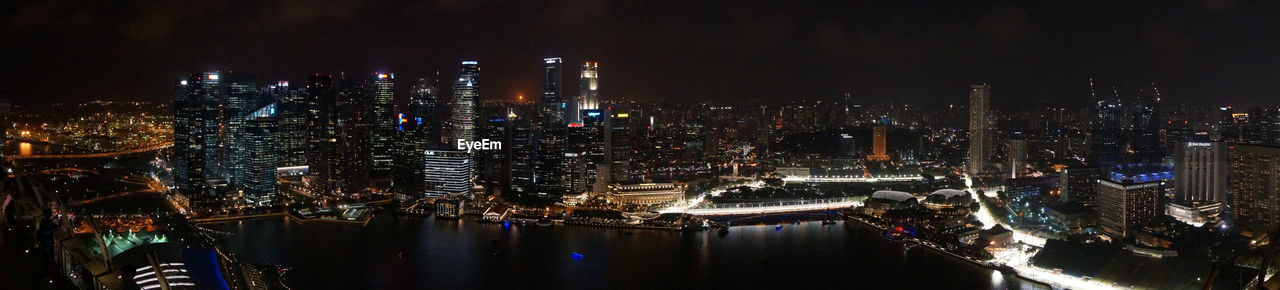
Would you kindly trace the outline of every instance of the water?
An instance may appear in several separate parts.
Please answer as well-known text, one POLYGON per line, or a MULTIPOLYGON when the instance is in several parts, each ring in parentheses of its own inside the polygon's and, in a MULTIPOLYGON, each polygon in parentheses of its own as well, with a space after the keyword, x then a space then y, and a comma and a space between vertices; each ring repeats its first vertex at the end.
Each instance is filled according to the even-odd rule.
POLYGON ((813 222, 785 225, 779 232, 773 225, 735 226, 724 237, 715 232, 682 233, 650 230, 628 230, 573 226, 538 227, 504 226, 466 221, 396 216, 383 212, 366 226, 310 222, 302 223, 281 218, 227 222, 207 227, 234 233, 222 243, 244 261, 294 266, 288 283, 298 289, 551 288, 587 289, 680 288, 793 288, 806 287, 873 289, 927 288, 936 289, 1008 289, 1044 287, 922 248, 904 251, 901 245, 880 238, 877 230, 851 222, 829 225, 813 222))

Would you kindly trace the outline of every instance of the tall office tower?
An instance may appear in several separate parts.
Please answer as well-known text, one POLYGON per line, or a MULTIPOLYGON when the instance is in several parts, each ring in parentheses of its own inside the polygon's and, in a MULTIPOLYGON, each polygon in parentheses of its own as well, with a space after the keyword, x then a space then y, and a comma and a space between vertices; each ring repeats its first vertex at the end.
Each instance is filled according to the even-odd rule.
POLYGON ((521 117, 509 111, 507 115, 506 122, 510 127, 509 131, 510 137, 503 142, 505 150, 509 150, 510 166, 510 188, 514 191, 522 194, 526 192, 534 192, 534 166, 536 133, 531 119, 521 117))
POLYGON ((1250 107, 1248 114, 1244 116, 1245 120, 1240 124, 1241 138, 1241 143, 1252 144, 1268 144, 1267 135, 1267 130, 1270 124, 1271 119, 1268 112, 1255 105, 1250 107))
POLYGON ((335 167, 335 181, 340 193, 351 194, 364 190, 369 185, 371 153, 369 139, 372 134, 373 120, 370 114, 372 103, 369 96, 372 91, 368 80, 355 78, 342 74, 339 81, 337 110, 338 114, 337 129, 339 133, 337 137, 339 160, 335 167))
POLYGON ((245 125, 250 114, 256 109, 265 104, 252 75, 233 73, 228 73, 221 75, 221 81, 226 88, 222 91, 225 95, 220 97, 223 103, 220 119, 221 141, 219 148, 220 164, 219 168, 225 170, 230 184, 236 188, 243 188, 247 172, 246 170, 248 152, 244 150, 248 137, 245 125))
POLYGON ((1021 139, 1012 139, 1006 141, 1006 148, 1007 150, 1005 158, 1008 165, 1010 176, 1012 178, 1017 178, 1026 166, 1028 158, 1028 144, 1027 140, 1021 139))
POLYGON ((1132 116, 1132 136, 1131 143, 1132 157, 1129 163, 1149 164, 1165 164, 1165 152, 1161 135, 1161 119, 1159 107, 1160 99, 1158 92, 1153 83, 1152 91, 1140 91, 1132 116))
MULTIPOLYGON (((476 158, 479 164, 479 172, 477 172, 477 181, 484 185, 486 190, 493 192, 498 192, 509 187, 511 179, 510 174, 510 160, 508 148, 492 148, 494 149, 476 151, 472 153, 476 158)), ((501 142, 506 145, 510 136, 510 126, 507 116, 503 115, 494 115, 484 119, 479 134, 480 139, 495 142, 501 142)))
POLYGON ((307 164, 306 160, 308 137, 307 114, 308 114, 305 90, 291 88, 288 81, 280 81, 275 85, 267 87, 267 92, 277 105, 277 117, 279 125, 278 136, 278 148, 279 160, 281 167, 303 166, 307 164))
POLYGON ((271 205, 276 195, 277 178, 276 171, 279 165, 277 146, 278 128, 277 109, 276 104, 269 104, 243 117, 245 138, 244 145, 240 150, 244 152, 243 181, 242 191, 246 202, 255 206, 262 206, 271 205))
POLYGON ((336 185, 339 162, 338 139, 338 114, 337 109, 338 99, 337 90, 333 76, 316 74, 309 77, 306 89, 307 105, 307 123, 308 133, 307 158, 308 170, 313 177, 309 185, 318 192, 325 194, 333 194, 337 189, 336 185))
POLYGON ((1268 110, 1270 113, 1268 119, 1270 120, 1266 130, 1267 130, 1267 135, 1268 145, 1276 146, 1280 146, 1280 108, 1273 108, 1268 110))
POLYGON ((398 121, 394 112, 394 74, 388 73, 374 73, 369 98, 369 113, 371 126, 368 141, 370 186, 376 188, 389 188, 392 182, 392 169, 393 165, 392 152, 393 139, 398 121))
MULTIPOLYGON (((0 144, 6 144, 8 140, 7 133, 7 129, 11 126, 10 119, 9 119, 12 107, 11 99, 0 89, 0 125, 0 144)), ((3 150, 0 150, 0 159, 5 156, 3 150)), ((0 176, 0 179, 7 179, 7 175, 3 176, 0 176)))
POLYGON ((1152 221, 1157 217, 1157 203, 1160 193, 1160 182, 1135 183, 1130 180, 1119 182, 1104 179, 1098 181, 1097 192, 1098 192, 1097 209, 1100 225, 1103 233, 1117 238, 1125 238, 1133 226, 1152 221))
POLYGON ((536 155, 534 162, 534 180, 535 192, 538 197, 557 201, 566 189, 564 185, 572 177, 564 173, 565 165, 565 156, 567 128, 565 112, 566 104, 561 97, 561 60, 557 58, 546 58, 544 68, 545 74, 543 91, 539 115, 536 155))
POLYGON ((393 145, 394 155, 393 168, 393 183, 397 192, 411 196, 416 196, 422 191, 423 171, 423 151, 430 149, 436 149, 440 148, 441 119, 439 107, 440 102, 437 88, 433 80, 419 79, 412 88, 405 113, 400 114, 396 131, 396 141, 393 145))
POLYGON ((887 154, 887 130, 886 126, 880 125, 873 128, 873 146, 872 154, 867 156, 867 161, 889 161, 890 158, 887 154))
POLYGON ((1165 213, 1170 216, 1180 221, 1198 226, 1216 220, 1222 209, 1222 203, 1226 201, 1227 191, 1228 157, 1227 146, 1220 142, 1181 142, 1175 148, 1175 177, 1173 181, 1175 196, 1174 200, 1166 205, 1165 213))
POLYGON ((631 121, 629 112, 611 112, 610 117, 607 121, 609 132, 608 140, 606 142, 610 174, 610 183, 621 183, 629 180, 631 173, 630 169, 632 155, 631 130, 631 121))
POLYGON ((598 70, 598 62, 592 62, 588 61, 582 66, 579 81, 579 92, 578 97, 575 103, 574 119, 570 123, 582 123, 583 111, 590 110, 600 110, 598 70))
POLYGON ((1107 98, 1099 97, 1094 90, 1093 80, 1089 79, 1091 98, 1097 103, 1094 109, 1096 116, 1092 121, 1088 141, 1088 148, 1086 156, 1086 160, 1090 165, 1110 169, 1124 162, 1124 120, 1125 112, 1118 96, 1107 98))
POLYGON ((970 99, 969 144, 967 170, 970 175, 977 175, 985 172, 991 153, 991 130, 990 126, 991 118, 989 114, 990 90, 990 86, 986 83, 979 85, 971 85, 970 90, 970 99))
POLYGON ((199 203, 212 194, 208 184, 209 180, 215 178, 213 168, 217 166, 218 130, 218 108, 217 101, 220 89, 218 72, 200 74, 191 74, 179 81, 175 88, 174 109, 174 150, 173 167, 174 183, 179 192, 185 194, 195 202, 199 203))
POLYGON ((477 61, 462 61, 458 78, 452 85, 450 140, 446 143, 453 144, 460 139, 470 141, 475 141, 476 128, 477 108, 479 96, 480 80, 479 76, 480 68, 477 61))
POLYGON ((1061 171, 1059 181, 1061 198, 1063 202, 1075 202, 1087 207, 1093 207, 1096 205, 1098 180, 1102 178, 1102 174, 1100 169, 1095 167, 1077 167, 1075 168, 1066 168, 1061 171))
POLYGON ((1215 129, 1212 140, 1216 141, 1231 142, 1239 142, 1240 140, 1239 128, 1237 126, 1233 110, 1231 106, 1226 106, 1224 107, 1220 107, 1217 113, 1217 118, 1215 126, 1215 129))
POLYGON ((1231 208, 1234 212, 1232 216, 1237 228, 1253 232, 1255 236, 1268 234, 1280 227, 1280 147, 1239 144, 1234 146, 1231 153, 1230 194, 1231 208))
POLYGON ((426 150, 424 154, 424 188, 423 195, 429 197, 439 197, 447 195, 468 195, 473 185, 472 172, 473 168, 471 155, 464 151, 440 150, 426 150))
POLYGON ((579 129, 578 140, 571 140, 570 144, 574 144, 575 151, 580 152, 584 157, 584 186, 593 192, 603 192, 608 189, 609 178, 600 175, 609 176, 609 171, 606 141, 609 131, 607 125, 608 114, 604 110, 596 109, 582 110, 580 127, 570 129, 579 129))

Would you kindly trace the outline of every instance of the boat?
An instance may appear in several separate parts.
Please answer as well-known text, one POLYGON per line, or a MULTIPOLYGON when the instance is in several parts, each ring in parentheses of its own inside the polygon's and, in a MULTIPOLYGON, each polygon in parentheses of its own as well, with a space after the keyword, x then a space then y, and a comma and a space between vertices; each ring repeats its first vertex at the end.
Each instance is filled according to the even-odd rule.
POLYGON ((823 220, 822 223, 824 225, 832 225, 837 224, 837 222, 833 220, 827 219, 828 220, 823 220))

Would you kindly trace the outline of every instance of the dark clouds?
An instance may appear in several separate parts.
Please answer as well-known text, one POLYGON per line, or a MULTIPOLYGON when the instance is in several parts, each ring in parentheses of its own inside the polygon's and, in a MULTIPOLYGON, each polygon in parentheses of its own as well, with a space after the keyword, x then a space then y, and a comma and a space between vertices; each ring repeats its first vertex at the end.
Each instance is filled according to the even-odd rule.
POLYGON ((1007 2, 979 5, 961 3, 885 1, 855 3, 734 1, 721 4, 699 1, 177 1, 112 2, 59 0, 2 3, 0 86, 14 99, 80 101, 92 98, 168 100, 173 79, 189 72, 228 69, 258 74, 260 80, 300 79, 308 73, 393 71, 404 82, 440 71, 445 78, 452 77, 461 58, 481 60, 485 98, 506 98, 538 92, 541 57, 564 56, 568 79, 582 60, 599 60, 605 97, 692 99, 782 99, 831 97, 847 92, 873 99, 912 102, 963 102, 969 82, 991 82, 996 104, 1008 106, 1042 102, 1083 103, 1089 76, 1126 94, 1154 80, 1171 101, 1223 104, 1274 103, 1280 96, 1280 21, 1270 4, 1219 0, 1196 2, 1150 2, 1078 1, 1055 3, 1007 2))

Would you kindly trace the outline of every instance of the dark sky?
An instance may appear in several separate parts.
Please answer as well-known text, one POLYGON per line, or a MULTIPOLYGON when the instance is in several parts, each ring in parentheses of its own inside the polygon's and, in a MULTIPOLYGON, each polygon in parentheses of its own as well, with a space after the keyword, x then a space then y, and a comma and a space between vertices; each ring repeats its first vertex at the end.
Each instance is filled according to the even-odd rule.
POLYGON ((1078 104, 1087 102, 1087 79, 1094 76, 1101 87, 1115 86, 1127 97, 1148 82, 1158 82, 1167 101, 1203 104, 1275 104, 1280 95, 1280 11, 1270 3, 1215 1, 1051 1, 965 5, 952 2, 871 1, 867 3, 711 1, 304 1, 52 1, 9 1, 2 5, 0 35, 0 87, 18 103, 38 103, 50 100, 81 101, 93 98, 169 100, 173 81, 186 73, 225 69, 256 74, 261 82, 280 79, 300 81, 311 72, 369 73, 376 70, 395 72, 402 84, 440 70, 446 79, 455 76, 459 59, 474 58, 482 62, 483 98, 513 98, 516 94, 533 95, 539 92, 541 57, 565 57, 567 89, 577 86, 572 79, 581 60, 599 60, 603 96, 653 99, 778 100, 833 97, 849 91, 860 97, 908 102, 965 102, 970 82, 990 82, 997 106, 1026 106, 1044 102, 1078 104))

